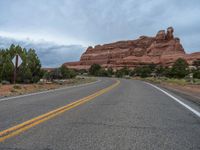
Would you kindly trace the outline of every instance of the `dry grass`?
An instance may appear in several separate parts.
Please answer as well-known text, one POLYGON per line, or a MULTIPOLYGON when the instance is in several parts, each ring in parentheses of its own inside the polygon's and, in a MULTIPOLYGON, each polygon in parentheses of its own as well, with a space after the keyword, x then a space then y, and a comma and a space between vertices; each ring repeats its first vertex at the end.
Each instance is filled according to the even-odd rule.
POLYGON ((187 93, 191 93, 189 94, 195 95, 200 97, 200 81, 199 79, 195 79, 193 83, 192 83, 186 79, 177 79, 161 78, 155 78, 149 77, 151 78, 135 78, 141 80, 142 80, 156 84, 159 84, 165 87, 169 87, 173 89, 175 89, 186 92, 187 93))
POLYGON ((56 82, 48 83, 43 83, 31 84, 27 84, 5 85, 0 85, 0 96, 12 96, 25 94, 30 93, 41 91, 54 89, 59 88, 65 86, 70 86, 77 85, 81 84, 88 83, 96 81, 96 78, 80 77, 78 77, 74 79, 69 79, 62 82, 62 84, 56 82))

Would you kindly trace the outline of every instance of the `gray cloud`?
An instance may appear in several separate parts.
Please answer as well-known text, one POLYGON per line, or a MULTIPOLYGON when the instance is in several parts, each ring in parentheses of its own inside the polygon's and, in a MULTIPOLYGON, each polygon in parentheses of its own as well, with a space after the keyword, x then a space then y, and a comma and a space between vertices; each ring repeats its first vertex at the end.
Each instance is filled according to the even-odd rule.
POLYGON ((147 35, 154 36, 158 30, 165 29, 169 26, 174 26, 176 36, 180 37, 182 43, 187 52, 199 51, 200 26, 199 28, 200 20, 200 1, 198 0, 153 0, 95 0, 61 0, 57 1, 51 0, 19 0, 15 1, 11 0, 0 0, 0 31, 19 34, 23 34, 28 37, 33 38, 32 36, 54 42, 60 45, 82 45, 86 46, 111 42, 119 40, 135 39, 141 35, 147 35))
POLYGON ((42 41, 41 43, 39 42, 33 42, 29 40, 22 40, 22 41, 9 38, 2 38, 0 35, 0 48, 6 48, 8 47, 12 44, 19 45, 26 48, 26 49, 33 48, 35 49, 41 61, 43 67, 57 67, 61 65, 65 62, 72 61, 77 61, 85 48, 83 46, 79 45, 58 45, 53 43, 47 42, 42 41))

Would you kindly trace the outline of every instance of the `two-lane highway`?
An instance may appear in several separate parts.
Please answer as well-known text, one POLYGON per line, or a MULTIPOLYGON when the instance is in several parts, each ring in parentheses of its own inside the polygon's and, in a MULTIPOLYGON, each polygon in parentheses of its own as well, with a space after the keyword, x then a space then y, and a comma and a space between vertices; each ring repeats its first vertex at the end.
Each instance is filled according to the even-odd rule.
MULTIPOLYGON (((200 149, 200 119, 198 116, 165 93, 152 86, 140 81, 128 80, 122 79, 118 80, 106 78, 102 78, 100 82, 83 86, 65 89, 44 93, 0 101, 0 150, 8 150, 12 149, 21 150, 66 150, 70 149, 77 150, 88 150, 90 149, 104 150, 114 149, 112 150, 149 149, 178 149, 182 150, 187 149, 200 149)), ((174 95, 173 96, 178 98, 178 96, 174 95)))

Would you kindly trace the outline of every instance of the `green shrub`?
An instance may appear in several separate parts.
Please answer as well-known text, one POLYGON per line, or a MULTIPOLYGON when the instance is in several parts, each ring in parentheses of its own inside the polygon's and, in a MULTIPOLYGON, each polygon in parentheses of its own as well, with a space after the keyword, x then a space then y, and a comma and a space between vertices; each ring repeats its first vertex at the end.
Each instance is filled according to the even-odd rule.
POLYGON ((19 85, 14 85, 13 88, 16 89, 21 89, 23 88, 19 85))
POLYGON ((57 79, 68 79, 75 78, 77 74, 77 72, 75 70, 71 69, 68 68, 63 65, 59 68, 57 68, 53 70, 53 71, 49 73, 50 72, 45 72, 43 78, 48 80, 57 79))
POLYGON ((145 78, 151 76, 152 71, 150 67, 146 66, 141 66, 143 67, 136 67, 134 71, 135 71, 135 75, 138 76, 143 77, 141 78, 145 78))
POLYGON ((187 61, 181 58, 177 59, 176 61, 172 67, 170 71, 171 71, 171 75, 175 78, 183 78, 187 75, 189 74, 188 65, 187 61))
POLYGON ((182 85, 186 85, 188 82, 184 79, 170 78, 169 78, 164 82, 175 84, 182 85))
POLYGON ((92 67, 89 68, 89 74, 91 75, 98 76, 100 69, 101 71, 101 66, 98 64, 94 64, 90 66, 92 67))
POLYGON ((200 85, 200 79, 194 79, 194 83, 200 85))
POLYGON ((156 76, 160 77, 164 76, 165 72, 165 68, 162 66, 158 66, 155 68, 155 72, 156 76))
POLYGON ((77 74, 75 70, 71 69, 69 69, 69 74, 70 78, 75 78, 77 74))
POLYGON ((98 72, 98 76, 104 77, 108 77, 109 75, 108 71, 107 71, 104 69, 100 69, 98 72))
POLYGON ((199 60, 195 60, 193 63, 193 67, 194 65, 197 69, 198 68, 200 67, 200 59, 197 59, 199 60))
POLYGON ((7 85, 11 83, 10 82, 5 80, 1 81, 2 86, 3 85, 7 85))
POLYGON ((117 78, 121 78, 125 75, 122 69, 119 70, 118 69, 115 73, 115 75, 117 78))
POLYGON ((111 77, 114 73, 113 69, 112 68, 108 68, 107 73, 108 71, 108 76, 111 77))
POLYGON ((200 79, 200 69, 196 70, 193 72, 193 78, 195 78, 200 79))
POLYGON ((11 92, 13 93, 18 92, 14 89, 11 89, 10 93, 11 92))
POLYGON ((18 45, 16 46, 12 44, 8 49, 0 49, 0 81, 7 80, 5 81, 13 82, 13 78, 14 66, 12 63, 12 59, 16 56, 14 55, 18 55, 20 56, 22 60, 22 64, 19 67, 17 71, 17 77, 16 82, 19 83, 24 83, 24 81, 28 80, 31 82, 37 82, 42 76, 41 64, 39 59, 37 55, 35 50, 33 49, 26 50, 26 49, 21 47, 18 45))
POLYGON ((88 71, 84 69, 80 69, 82 70, 76 70, 77 73, 81 75, 88 73, 88 71))

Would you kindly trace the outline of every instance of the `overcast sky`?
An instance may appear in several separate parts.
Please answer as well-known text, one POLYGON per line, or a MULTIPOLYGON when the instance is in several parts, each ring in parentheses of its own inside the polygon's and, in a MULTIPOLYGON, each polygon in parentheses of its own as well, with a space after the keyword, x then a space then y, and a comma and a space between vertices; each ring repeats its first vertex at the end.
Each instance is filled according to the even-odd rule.
POLYGON ((61 65, 63 62, 70 61, 79 60, 81 53, 85 51, 85 48, 91 45, 107 43, 119 40, 135 39, 142 35, 154 36, 158 30, 173 26, 175 30, 175 35, 179 37, 187 53, 198 51, 200 51, 200 0, 0 0, 0 48, 7 47, 12 43, 19 44, 28 48, 32 47, 36 49, 44 67, 53 67, 61 65))

